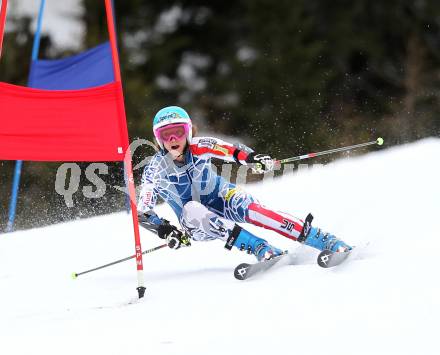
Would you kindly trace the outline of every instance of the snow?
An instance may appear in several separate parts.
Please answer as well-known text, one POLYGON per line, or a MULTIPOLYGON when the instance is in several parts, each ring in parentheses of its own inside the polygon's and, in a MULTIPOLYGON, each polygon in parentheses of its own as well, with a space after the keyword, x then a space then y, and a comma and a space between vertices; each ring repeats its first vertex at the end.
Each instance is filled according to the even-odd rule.
MULTIPOLYGON (((128 214, 119 213, 0 236, 0 354, 254 354, 431 354, 437 354, 437 323, 440 316, 440 289, 436 254, 439 249, 439 222, 440 140, 432 138, 407 145, 370 153, 361 157, 346 159, 271 181, 245 187, 264 203, 302 218, 310 211, 316 216, 313 224, 333 232, 348 242, 357 245, 369 244, 358 259, 334 269, 325 270, 312 263, 318 252, 305 246, 298 249, 308 255, 307 263, 279 268, 252 280, 241 282, 234 279, 232 271, 239 262, 254 260, 251 256, 236 250, 227 252, 220 241, 193 243, 192 247, 175 251, 163 249, 144 256, 147 290, 145 298, 134 304, 127 303, 138 294, 134 260, 71 279, 69 275, 133 254, 133 233, 128 214)), ((299 245, 271 232, 252 227, 277 246, 293 250, 299 245)), ((158 238, 142 230, 142 246, 146 249, 162 243, 158 238)), ((175 221, 168 206, 160 206, 158 213, 175 221)))

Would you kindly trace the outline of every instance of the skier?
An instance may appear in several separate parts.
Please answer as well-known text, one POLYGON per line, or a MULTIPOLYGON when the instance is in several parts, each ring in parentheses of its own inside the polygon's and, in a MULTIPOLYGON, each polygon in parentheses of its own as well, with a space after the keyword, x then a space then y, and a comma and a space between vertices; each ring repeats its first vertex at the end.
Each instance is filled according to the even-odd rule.
POLYGON ((273 170, 275 161, 267 154, 257 154, 249 148, 241 144, 233 145, 213 137, 193 137, 192 121, 185 110, 176 106, 162 108, 155 116, 153 122, 153 132, 160 150, 154 155, 144 170, 142 178, 142 185, 138 203, 139 219, 141 225, 147 229, 156 231, 159 237, 167 240, 168 246, 175 249, 190 245, 190 240, 203 241, 218 239, 225 241, 225 248, 230 249, 234 246, 255 255, 259 261, 281 255, 283 251, 271 245, 265 240, 251 233, 236 223, 249 223, 272 230, 288 238, 321 250, 342 251, 352 248, 334 236, 311 226, 311 215, 304 221, 287 214, 269 209, 261 204, 252 196, 215 173, 211 168, 211 158, 217 158, 230 162, 251 166, 254 173, 262 174, 273 170), (179 219, 183 232, 167 221, 158 217, 153 210, 159 196, 170 205, 179 219))

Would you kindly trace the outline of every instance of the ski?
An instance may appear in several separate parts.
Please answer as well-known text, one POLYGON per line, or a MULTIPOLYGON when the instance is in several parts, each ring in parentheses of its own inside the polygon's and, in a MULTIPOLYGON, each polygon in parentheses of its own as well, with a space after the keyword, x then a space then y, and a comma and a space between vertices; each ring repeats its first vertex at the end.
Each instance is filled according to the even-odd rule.
POLYGON ((277 265, 277 266, 286 265, 293 263, 294 259, 294 254, 290 254, 286 252, 286 253, 268 260, 265 260, 260 262, 249 264, 251 263, 242 263, 237 266, 234 271, 234 277, 239 280, 244 280, 248 279, 256 274, 261 273, 270 269, 277 265))
POLYGON ((317 258, 317 262, 320 267, 326 268, 330 268, 338 265, 344 262, 350 255, 353 250, 353 249, 343 252, 333 252, 329 250, 325 250, 320 253, 317 258))
MULTIPOLYGON (((237 266, 234 271, 234 277, 238 280, 245 280, 250 278, 257 274, 262 273, 274 267, 279 267, 284 265, 288 265, 309 263, 308 258, 304 259, 304 253, 296 251, 292 253, 285 253, 272 259, 254 263, 242 263, 237 266)), ((349 258, 352 259, 357 257, 360 251, 364 249, 359 247, 359 246, 345 252, 334 252, 327 250, 321 251, 316 260, 319 266, 325 268, 330 268, 341 264, 349 258)))

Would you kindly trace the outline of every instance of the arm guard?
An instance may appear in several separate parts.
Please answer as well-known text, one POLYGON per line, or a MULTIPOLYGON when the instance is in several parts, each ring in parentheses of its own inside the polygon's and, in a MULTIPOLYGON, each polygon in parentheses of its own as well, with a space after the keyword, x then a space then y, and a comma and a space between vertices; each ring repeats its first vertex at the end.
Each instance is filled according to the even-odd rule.
POLYGON ((217 138, 209 137, 194 137, 190 146, 191 153, 196 156, 200 156, 213 157, 221 159, 225 161, 236 162, 246 166, 246 161, 247 157, 253 150, 242 144, 231 144, 217 138))

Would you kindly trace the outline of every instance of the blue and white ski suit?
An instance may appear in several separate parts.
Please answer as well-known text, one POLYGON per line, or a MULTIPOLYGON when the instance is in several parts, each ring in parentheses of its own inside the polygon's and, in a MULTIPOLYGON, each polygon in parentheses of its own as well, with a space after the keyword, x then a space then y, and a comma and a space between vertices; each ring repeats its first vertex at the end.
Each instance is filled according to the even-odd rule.
POLYGON ((159 196, 171 206, 182 225, 195 240, 225 239, 225 236, 214 233, 205 225, 202 231, 191 227, 196 219, 206 217, 209 211, 210 223, 222 224, 228 229, 232 228, 235 223, 251 223, 261 227, 273 230, 291 239, 296 240, 303 229, 303 222, 296 218, 285 213, 273 211, 264 207, 249 194, 215 173, 211 166, 211 158, 215 157, 228 162, 235 162, 246 165, 246 159, 251 150, 243 145, 233 145, 216 138, 208 137, 194 137, 185 152, 183 164, 176 162, 163 150, 156 153, 144 170, 142 178, 142 185, 137 210, 148 215, 149 222, 158 225, 163 222, 153 211, 159 196))

